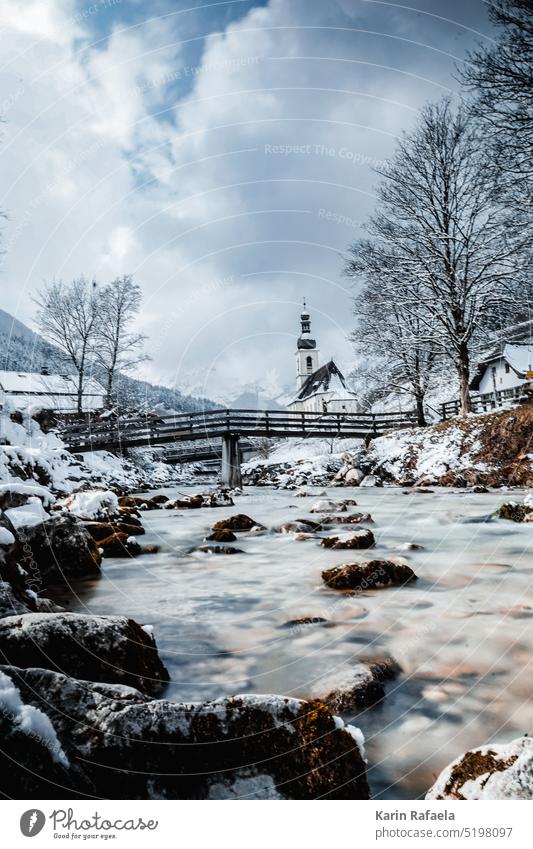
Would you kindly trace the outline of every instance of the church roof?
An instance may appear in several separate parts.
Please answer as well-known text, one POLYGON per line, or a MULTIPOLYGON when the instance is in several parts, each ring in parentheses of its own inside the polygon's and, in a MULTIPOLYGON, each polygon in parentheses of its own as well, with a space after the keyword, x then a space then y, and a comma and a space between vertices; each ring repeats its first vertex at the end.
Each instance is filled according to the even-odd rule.
POLYGON ((301 401, 305 400, 315 394, 322 392, 332 392, 337 394, 341 399, 353 394, 347 389, 344 377, 334 362, 331 360, 313 373, 307 377, 295 400, 301 401))

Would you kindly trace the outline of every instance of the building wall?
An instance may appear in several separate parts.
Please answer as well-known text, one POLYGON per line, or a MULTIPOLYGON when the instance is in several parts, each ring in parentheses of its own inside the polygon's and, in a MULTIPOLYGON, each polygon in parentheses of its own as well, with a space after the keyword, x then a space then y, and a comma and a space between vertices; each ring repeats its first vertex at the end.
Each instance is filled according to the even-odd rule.
POLYGON ((514 371, 508 366, 503 358, 488 365, 481 379, 480 385, 478 390, 479 394, 488 394, 494 392, 493 367, 495 370, 494 374, 495 378, 495 386, 496 390, 501 390, 510 389, 524 384, 526 381, 518 377, 514 371))
POLYGON ((296 355, 296 364, 297 386, 298 390, 300 390, 308 377, 318 369, 319 359, 319 353, 317 349, 305 349, 297 350, 296 355), (309 357, 311 361, 309 367, 307 363, 309 357))
POLYGON ((348 396, 345 398, 336 398, 332 399, 330 393, 324 392, 317 393, 303 401, 295 401, 290 404, 288 408, 291 412, 308 412, 323 413, 323 402, 326 401, 328 413, 347 413, 358 412, 356 399, 348 396))

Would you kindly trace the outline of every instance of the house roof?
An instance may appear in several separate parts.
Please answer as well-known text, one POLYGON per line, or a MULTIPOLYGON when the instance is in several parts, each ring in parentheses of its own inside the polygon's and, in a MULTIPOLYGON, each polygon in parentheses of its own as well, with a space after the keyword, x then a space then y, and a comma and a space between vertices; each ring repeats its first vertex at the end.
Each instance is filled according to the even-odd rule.
POLYGON ((349 396, 354 396, 347 388, 344 377, 333 361, 332 359, 313 373, 307 377, 295 400, 302 401, 315 394, 324 392, 333 393, 333 398, 337 397, 344 399, 349 396))
MULTIPOLYGON (((75 377, 71 375, 50 374, 44 375, 40 373, 34 372, 0 371, 0 387, 7 393, 30 395, 45 395, 49 396, 74 395, 77 391, 75 377)), ((100 396, 104 394, 104 389, 94 378, 89 378, 85 381, 84 396, 95 395, 100 396)))
POLYGON ((513 371, 521 378, 525 378, 525 372, 533 370, 533 344, 529 343, 525 344, 513 343, 506 342, 488 351, 478 366, 477 372, 470 384, 471 390, 478 390, 483 375, 489 364, 502 359, 507 362, 513 371))

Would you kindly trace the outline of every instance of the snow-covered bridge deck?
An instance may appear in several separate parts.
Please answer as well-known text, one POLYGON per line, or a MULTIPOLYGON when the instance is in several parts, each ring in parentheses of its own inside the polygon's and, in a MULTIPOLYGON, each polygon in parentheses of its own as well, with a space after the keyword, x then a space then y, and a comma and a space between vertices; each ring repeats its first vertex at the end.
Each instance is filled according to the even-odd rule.
POLYGON ((144 416, 65 427, 61 435, 69 451, 79 453, 99 450, 122 451, 130 448, 218 438, 222 438, 222 476, 225 483, 235 487, 240 476, 239 437, 275 437, 370 438, 392 430, 415 426, 415 413, 396 412, 386 413, 323 413, 249 410, 241 409, 216 409, 175 415, 162 418, 144 416))

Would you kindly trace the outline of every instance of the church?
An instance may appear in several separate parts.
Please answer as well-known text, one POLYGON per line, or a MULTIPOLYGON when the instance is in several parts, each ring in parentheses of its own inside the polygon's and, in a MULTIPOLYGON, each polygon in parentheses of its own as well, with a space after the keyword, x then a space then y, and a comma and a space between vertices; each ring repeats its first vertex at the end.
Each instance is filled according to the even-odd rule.
POLYGON ((303 310, 301 314, 301 332, 297 341, 296 360, 296 373, 297 393, 295 397, 288 405, 288 409, 293 412, 338 413, 358 411, 358 404, 355 395, 347 389, 344 376, 332 360, 321 366, 319 364, 319 352, 316 341, 311 334, 311 320, 304 301, 303 310))

